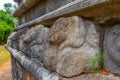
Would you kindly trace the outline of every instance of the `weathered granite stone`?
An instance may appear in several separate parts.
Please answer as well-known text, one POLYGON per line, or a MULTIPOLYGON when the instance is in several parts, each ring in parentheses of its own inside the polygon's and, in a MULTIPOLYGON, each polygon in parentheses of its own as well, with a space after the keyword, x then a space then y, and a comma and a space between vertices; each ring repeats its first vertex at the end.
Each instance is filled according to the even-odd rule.
POLYGON ((108 71, 112 72, 113 73, 119 74, 120 76, 120 25, 117 25, 112 28, 106 29, 105 38, 104 42, 104 46, 105 60, 104 68, 108 71))
POLYGON ((21 65, 18 63, 16 63, 17 70, 16 68, 17 72, 17 76, 20 77, 18 78, 22 80, 23 76, 22 78, 22 74, 23 74, 21 65))
POLYGON ((20 30, 16 32, 15 33, 15 34, 8 39, 12 40, 16 40, 20 39, 20 36, 27 33, 29 29, 27 28, 25 28, 20 30))
POLYGON ((56 23, 51 27, 53 28, 50 28, 48 33, 49 37, 48 38, 51 45, 50 44, 50 48, 49 48, 45 51, 44 58, 44 64, 46 68, 52 71, 56 71, 57 59, 58 51, 58 47, 61 42, 65 41, 66 37, 66 33, 67 29, 65 25, 67 25, 67 23, 65 19, 66 18, 61 18, 61 19, 56 21, 56 23))
POLYGON ((68 78, 64 78, 61 80, 120 80, 120 77, 115 76, 111 74, 110 75, 98 74, 84 74, 76 77, 68 78))
POLYGON ((45 50, 47 49, 48 45, 46 41, 47 41, 46 37, 47 35, 46 34, 48 29, 41 25, 37 25, 36 27, 30 29, 27 34, 21 37, 20 42, 20 46, 19 46, 21 51, 25 53, 27 57, 28 56, 30 58, 36 58, 36 61, 38 59, 40 61, 44 60, 43 59, 43 55, 45 50))
POLYGON ((17 33, 15 32, 14 32, 8 37, 7 42, 7 46, 10 47, 12 46, 12 42, 11 38, 17 33))
POLYGON ((71 77, 79 74, 83 72, 87 72, 91 71, 91 66, 90 59, 91 57, 95 57, 96 53, 99 52, 99 31, 98 33, 96 27, 92 22, 88 21, 84 21, 80 18, 76 16, 72 16, 74 17, 64 18, 62 18, 58 19, 50 29, 49 32, 49 41, 51 45, 51 47, 47 50, 46 51, 44 57, 44 63, 46 68, 53 71, 57 71, 60 75, 67 77, 71 77))
POLYGON ((43 5, 46 5, 46 11, 45 9, 46 13, 48 13, 61 7, 62 6, 63 6, 73 1, 76 1, 74 0, 46 0, 46 4, 43 5))
POLYGON ((20 36, 24 35, 25 34, 26 34, 29 29, 27 28, 20 30, 11 34, 8 39, 9 40, 8 43, 9 41, 8 45, 11 46, 11 47, 16 49, 19 50, 19 42, 20 36))
MULTIPOLYGON (((71 17, 65 18, 64 17, 59 19, 55 22, 51 28, 46 28, 42 25, 38 25, 30 29, 26 34, 20 35, 19 40, 20 44, 18 45, 21 52, 20 54, 26 55, 27 58, 34 62, 32 64, 28 64, 31 62, 25 63, 23 64, 25 65, 29 65, 26 69, 31 69, 30 71, 32 70, 29 66, 33 66, 34 70, 36 70, 37 67, 32 65, 35 63, 37 63, 37 64, 42 66, 43 67, 45 66, 45 68, 39 68, 41 69, 38 71, 42 72, 38 75, 42 75, 39 78, 44 80, 48 78, 50 79, 53 80, 52 79, 52 77, 50 78, 49 77, 51 71, 56 72, 63 76, 64 77, 70 77, 78 75, 82 73, 83 72, 91 72, 92 70, 90 60, 92 58, 97 58, 96 55, 97 52, 100 52, 99 43, 100 40, 99 39, 100 34, 98 30, 100 29, 95 27, 97 26, 92 23, 92 22, 84 20, 82 18, 75 16, 71 17), (43 75, 44 71, 45 73, 49 73, 49 75, 46 74, 48 77, 44 77, 43 75), (44 69, 47 68, 48 70, 44 69)), ((96 66, 99 67, 98 63, 97 62, 96 66)), ((53 79, 54 80, 59 80, 57 79, 53 79)), ((20 57, 19 55, 18 57, 20 57)))
MULTIPOLYGON (((18 62, 19 62, 20 65, 22 65, 22 67, 26 69, 26 71, 30 72, 33 77, 34 75, 35 80, 61 80, 61 76, 57 73, 56 72, 52 72, 44 68, 43 65, 41 65, 37 63, 36 62, 31 60, 27 57, 25 56, 26 55, 19 51, 18 53, 18 50, 14 49, 9 47, 10 48, 6 47, 11 53, 16 60, 18 62)), ((19 70, 18 68, 17 70, 19 70)), ((19 80, 18 78, 17 80, 19 80)))
POLYGON ((24 77, 26 77, 26 71, 23 72, 23 70, 24 68, 18 63, 14 57, 12 57, 12 76, 13 80, 26 80, 28 79, 24 77), (24 75, 24 76, 23 77, 23 75, 24 75))
MULTIPOLYGON (((73 32, 69 32, 68 39, 66 39, 66 42, 63 42, 62 45, 64 47, 63 50, 60 51, 58 55, 58 61, 57 68, 57 72, 63 75, 64 76, 69 77, 80 74, 80 73, 84 72, 88 71, 87 72, 91 71, 91 66, 90 59, 91 57, 95 57, 95 55, 98 51, 99 53, 99 34, 97 32, 94 24, 90 22, 82 23, 83 22, 78 20, 78 24, 82 24, 80 25, 74 26, 74 28, 77 27, 76 30, 75 30, 71 28, 71 31, 73 32), (79 31, 76 31, 77 30, 79 31), (67 41, 68 40, 68 43, 67 41)), ((73 27, 72 25, 71 27, 73 27)))
POLYGON ((17 69, 16 62, 16 61, 11 55, 12 59, 11 58, 12 66, 12 70, 11 68, 12 72, 12 78, 14 79, 18 77, 16 69, 17 69))

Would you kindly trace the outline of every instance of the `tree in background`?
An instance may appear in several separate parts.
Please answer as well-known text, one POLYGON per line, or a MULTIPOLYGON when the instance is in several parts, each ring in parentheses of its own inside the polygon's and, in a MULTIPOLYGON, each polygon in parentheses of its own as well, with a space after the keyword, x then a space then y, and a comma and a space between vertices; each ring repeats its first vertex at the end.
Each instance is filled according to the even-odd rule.
POLYGON ((14 17, 13 18, 13 13, 17 8, 18 6, 17 5, 13 5, 10 3, 5 3, 4 5, 4 9, 7 13, 10 19, 11 18, 12 19, 14 23, 14 27, 16 27, 18 24, 18 19, 14 17))
POLYGON ((13 15, 13 10, 14 12, 16 8, 14 8, 15 5, 10 4, 12 3, 7 3, 5 4, 4 5, 4 10, 0 10, 0 42, 4 42, 4 44, 7 40, 7 37, 12 33, 13 29, 14 28, 16 23, 18 23, 18 19, 13 17, 12 13, 13 15))
POLYGON ((9 14, 13 13, 12 12, 12 4, 10 3, 5 3, 4 5, 5 11, 9 14))

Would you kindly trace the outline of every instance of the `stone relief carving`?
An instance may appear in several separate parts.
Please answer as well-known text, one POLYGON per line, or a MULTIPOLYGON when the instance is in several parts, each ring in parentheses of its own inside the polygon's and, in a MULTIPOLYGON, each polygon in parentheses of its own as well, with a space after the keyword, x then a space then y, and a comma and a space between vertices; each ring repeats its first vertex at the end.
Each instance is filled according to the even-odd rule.
POLYGON ((42 62, 43 64, 48 70, 57 72, 58 73, 63 76, 67 77, 71 77, 79 74, 83 72, 88 72, 92 71, 91 66, 90 60, 88 60, 92 57, 96 57, 96 53, 99 52, 99 35, 100 35, 97 28, 96 27, 92 22, 84 20, 82 18, 75 16, 71 17, 65 18, 64 17, 59 19, 55 22, 51 28, 46 28, 42 25, 38 25, 28 31, 26 35, 21 36, 20 43, 21 45, 19 46, 22 52, 28 57, 33 60, 34 60, 39 63, 42 62))
POLYGON ((46 29, 43 25, 38 25, 35 27, 30 29, 27 34, 22 37, 24 38, 21 38, 21 46, 20 44, 21 51, 25 53, 29 58, 34 59, 35 58, 42 62, 43 60, 43 55, 44 51, 47 47, 46 43, 47 45, 46 40, 48 40, 44 38, 46 38, 47 27, 46 29))
MULTIPOLYGON (((76 79, 74 80, 81 79, 93 79, 93 75, 91 74, 81 75, 79 74, 93 72, 91 67, 90 58, 93 57, 99 59, 97 58, 96 53, 100 52, 100 28, 92 22, 90 21, 85 20, 77 16, 73 16, 71 17, 63 17, 58 19, 50 28, 46 28, 46 27, 42 25, 38 25, 30 29, 31 30, 27 29, 22 31, 15 32, 9 37, 7 45, 13 48, 18 50, 20 53, 24 55, 38 65, 41 65, 42 69, 40 70, 42 74, 38 74, 42 77, 43 80, 46 79, 46 75, 48 75, 49 80, 53 79, 54 80, 59 80, 57 79, 64 80, 71 80, 76 79), (52 78, 49 74, 52 74, 55 73, 54 75, 57 76, 52 78), (48 70, 48 73, 44 72, 48 70)), ((120 35, 120 25, 117 25, 112 28, 107 29, 105 30, 104 43, 105 62, 104 66, 105 70, 109 71, 113 73, 120 74, 120 58, 119 60, 120 50, 119 48, 120 44, 120 35)), ((101 74, 94 77, 95 80, 99 78, 102 79, 106 79, 104 80, 110 79, 115 80, 113 79, 119 80, 119 77, 117 77, 113 75, 108 76, 101 74)), ((23 73, 19 71, 18 73, 20 77, 23 73)), ((95 65, 100 68, 100 66, 99 62, 95 65)), ((16 64, 15 62, 14 67, 16 67, 17 63, 16 64)), ((17 69, 22 70, 18 66, 17 69)))
POLYGON ((80 17, 72 16, 74 17, 65 18, 61 18, 56 21, 50 29, 49 37, 50 35, 49 41, 51 45, 51 46, 47 51, 44 56, 45 56, 44 59, 45 62, 44 63, 45 65, 49 70, 56 71, 61 75, 66 77, 70 77, 76 75, 77 75, 85 71, 89 72, 90 70, 91 72, 91 66, 89 61, 90 57, 95 57, 96 52, 99 52, 99 33, 97 31, 96 27, 93 23, 88 21, 83 21, 80 17))
POLYGON ((105 36, 104 47, 105 45, 104 52, 106 55, 105 59, 106 57, 105 64, 105 69, 111 72, 118 74, 120 74, 120 25, 118 25, 114 26, 114 27, 107 30, 106 31, 105 36))
POLYGON ((25 35, 27 33, 29 29, 28 28, 24 28, 26 29, 20 30, 17 32, 12 33, 8 38, 9 41, 7 41, 7 45, 8 43, 10 47, 11 46, 13 48, 14 48, 18 50, 21 48, 19 48, 20 40, 20 36, 25 35))

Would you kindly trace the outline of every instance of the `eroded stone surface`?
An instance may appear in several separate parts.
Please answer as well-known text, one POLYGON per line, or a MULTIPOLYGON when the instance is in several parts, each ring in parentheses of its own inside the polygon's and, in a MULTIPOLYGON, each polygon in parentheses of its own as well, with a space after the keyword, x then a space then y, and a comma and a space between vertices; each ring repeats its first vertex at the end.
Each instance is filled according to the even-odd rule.
POLYGON ((44 59, 45 62, 44 63, 47 68, 48 69, 53 71, 57 71, 60 75, 67 77, 71 77, 72 76, 77 75, 83 72, 87 72, 91 71, 91 64, 89 59, 92 57, 95 57, 95 55, 98 51, 99 53, 99 33, 97 31, 96 27, 93 23, 88 21, 84 21, 80 18, 76 16, 72 16, 74 17, 64 18, 62 18, 58 19, 50 29, 49 37, 49 41, 51 45, 51 46, 47 51, 45 54, 44 59))
POLYGON ((22 37, 21 36, 20 44, 22 45, 19 46, 22 52, 23 52, 30 58, 36 58, 37 59, 38 57, 39 61, 42 61, 43 60, 43 56, 44 52, 48 46, 46 40, 47 40, 46 37, 47 28, 46 28, 42 25, 38 25, 35 27, 30 29, 27 34, 22 37))
MULTIPOLYGON (((100 35, 97 28, 96 27, 92 22, 84 20, 82 18, 75 16, 71 17, 65 18, 64 17, 59 19, 55 22, 51 28, 46 28, 42 25, 38 25, 30 29, 27 33, 27 34, 20 36, 20 43, 19 47, 21 52, 23 53, 30 59, 36 63, 38 63, 43 66, 45 66, 46 69, 56 72, 65 77, 70 77, 78 75, 82 73, 83 72, 88 72, 92 71, 90 60, 93 57, 97 58, 96 57, 96 53, 100 52, 99 49, 99 35, 100 35), (41 64, 42 62, 43 64, 43 65, 41 64)), ((99 63, 95 65, 98 66, 99 63)))
POLYGON ((8 42, 9 45, 7 46, 11 46, 11 47, 16 49, 19 50, 19 48, 20 36, 25 35, 28 31, 30 29, 26 28, 21 30, 20 30, 17 32, 12 33, 9 37, 8 39, 9 41, 8 40, 9 44, 8 42))
POLYGON ((112 28, 106 29, 105 37, 104 46, 105 59, 105 63, 104 66, 106 70, 111 72, 114 73, 119 74, 120 76, 120 25, 117 25, 112 28))
POLYGON ((71 78, 64 78, 61 80, 120 80, 120 77, 115 76, 111 74, 110 75, 98 74, 85 74, 83 75, 71 78))

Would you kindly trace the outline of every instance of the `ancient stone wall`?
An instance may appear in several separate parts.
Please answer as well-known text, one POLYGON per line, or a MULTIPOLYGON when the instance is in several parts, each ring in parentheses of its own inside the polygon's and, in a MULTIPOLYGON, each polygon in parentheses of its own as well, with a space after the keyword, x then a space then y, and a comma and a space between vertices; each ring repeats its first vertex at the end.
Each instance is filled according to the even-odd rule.
POLYGON ((15 30, 9 37, 7 42, 6 47, 10 52, 12 57, 12 68, 13 80, 120 80, 120 49, 119 51, 120 45, 120 36, 119 38, 120 32, 120 0, 13 0, 19 3, 19 8, 15 11, 14 16, 18 17, 20 21, 18 26, 13 30, 15 30))
POLYGON ((36 4, 30 9, 26 11, 28 12, 24 12, 24 15, 20 15, 19 18, 20 16, 19 22, 20 20, 19 24, 23 24, 37 18, 44 15, 45 14, 46 14, 59 8, 64 5, 66 5, 66 4, 71 2, 76 0, 40 0, 36 3, 38 4, 36 4))
POLYGON ((119 24, 105 28, 104 29, 102 25, 97 24, 94 22, 90 20, 82 18, 78 16, 73 16, 69 17, 62 17, 56 20, 53 25, 49 28, 44 25, 40 24, 31 28, 25 28, 13 33, 12 34, 8 39, 8 41, 6 45, 6 48, 11 52, 12 56, 12 64, 13 79, 16 80, 120 80, 120 77, 117 75, 120 75, 119 56, 119 36, 120 26, 119 24), (98 74, 96 74, 96 70, 98 70, 98 74), (101 55, 105 56, 102 59, 101 55))

